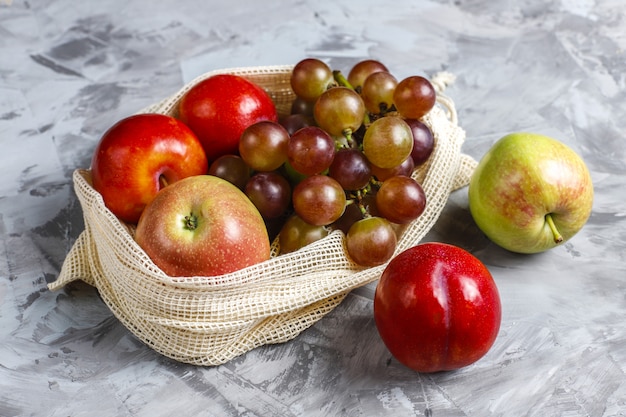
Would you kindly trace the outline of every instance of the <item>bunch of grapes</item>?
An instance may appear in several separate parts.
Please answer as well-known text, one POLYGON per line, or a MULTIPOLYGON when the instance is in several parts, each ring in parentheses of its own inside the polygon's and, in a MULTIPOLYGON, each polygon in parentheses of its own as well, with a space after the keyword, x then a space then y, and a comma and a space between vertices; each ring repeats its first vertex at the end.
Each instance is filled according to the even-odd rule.
POLYGON ((420 184, 411 177, 412 172, 429 158, 434 146, 433 132, 420 119, 434 107, 436 94, 432 84, 422 76, 410 76, 398 82, 383 64, 375 60, 359 61, 346 76, 316 58, 306 58, 293 67, 290 82, 296 97, 291 107, 291 113, 277 122, 263 121, 248 127, 241 136, 238 155, 229 155, 218 159, 211 165, 209 173, 225 178, 240 187, 255 205, 279 240, 281 254, 294 251, 324 237, 336 228, 346 233, 346 247, 352 260, 363 266, 376 266, 388 261, 394 253, 400 228, 418 218, 425 209, 426 197, 420 184))

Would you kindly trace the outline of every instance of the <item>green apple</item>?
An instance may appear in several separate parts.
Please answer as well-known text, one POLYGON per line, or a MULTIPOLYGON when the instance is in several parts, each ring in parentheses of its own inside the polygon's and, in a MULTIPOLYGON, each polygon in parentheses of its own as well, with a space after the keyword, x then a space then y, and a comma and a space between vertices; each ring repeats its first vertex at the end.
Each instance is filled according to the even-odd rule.
POLYGON ((469 209, 476 223, 490 240, 508 250, 520 253, 539 253, 554 247, 568 240, 582 228, 590 216, 593 199, 593 186, 590 174, 582 158, 568 146, 553 138, 533 133, 520 132, 507 135, 497 141, 481 159, 472 176, 469 186, 469 209))
POLYGON ((229 273, 266 260, 270 258, 270 242, 263 218, 253 204, 239 188, 225 180, 211 175, 196 175, 177 181, 160 190, 142 213, 137 226, 135 238, 139 245, 159 268, 169 276, 214 276, 229 273))

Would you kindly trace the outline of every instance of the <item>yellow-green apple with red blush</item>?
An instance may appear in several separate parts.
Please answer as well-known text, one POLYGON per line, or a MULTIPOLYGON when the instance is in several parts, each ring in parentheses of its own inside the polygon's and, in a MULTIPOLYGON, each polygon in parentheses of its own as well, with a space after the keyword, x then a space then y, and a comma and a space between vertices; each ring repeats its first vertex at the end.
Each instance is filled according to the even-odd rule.
POLYGON ((226 180, 210 175, 198 175, 183 179, 162 189, 142 213, 136 228, 135 239, 139 245, 159 268, 169 276, 216 276, 232 272, 267 260, 270 256, 270 242, 264 220, 254 205, 240 189, 226 180))
POLYGON ((535 133, 519 132, 506 135, 496 142, 481 159, 472 176, 468 189, 470 213, 478 226, 491 241, 508 250, 520 253, 534 253, 543 252, 567 241, 583 227, 591 214, 594 191, 590 173, 584 161, 572 148, 553 138, 535 133))
POLYGON ((136 223, 145 207, 164 186, 193 175, 205 174, 208 169, 208 162, 201 144, 196 136, 185 124, 174 118, 166 115, 145 113, 131 116, 118 121, 105 132, 94 151, 91 164, 91 172, 94 189, 102 195, 105 205, 121 220, 128 223, 136 223))

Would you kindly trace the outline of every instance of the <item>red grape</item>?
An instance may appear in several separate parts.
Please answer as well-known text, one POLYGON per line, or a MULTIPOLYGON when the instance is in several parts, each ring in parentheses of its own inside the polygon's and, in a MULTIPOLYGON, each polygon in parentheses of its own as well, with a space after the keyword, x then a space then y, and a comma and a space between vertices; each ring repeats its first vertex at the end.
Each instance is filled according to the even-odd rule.
POLYGON ((392 168, 381 168, 374 165, 371 166, 372 170, 372 175, 375 176, 378 181, 384 181, 389 178, 400 175, 405 176, 411 176, 414 170, 415 166, 414 162, 411 156, 409 156, 401 164, 396 166, 392 168))
POLYGON ((357 149, 348 148, 337 151, 329 169, 328 175, 338 181, 345 190, 358 190, 366 186, 370 181, 372 174, 372 170, 369 162, 362 152, 357 149))
POLYGON ((411 156, 414 162, 415 166, 420 166, 429 158, 434 148, 434 138, 432 132, 428 126, 419 120, 415 119, 405 119, 405 120, 411 129, 414 141, 413 149, 411 153, 411 156))
POLYGON ((298 172, 305 175, 312 175, 320 173, 328 169, 334 157, 335 151, 335 144, 333 139, 327 132, 320 128, 315 126, 309 126, 296 131, 289 140, 287 152, 288 160, 292 167, 298 172))
POLYGON ((294 113, 281 118, 280 123, 287 131, 289 135, 291 135, 301 128, 311 126, 315 124, 312 116, 308 116, 304 114, 294 113))
POLYGON ((377 216, 378 212, 375 201, 375 192, 373 188, 372 191, 365 194, 358 198, 354 198, 353 202, 347 205, 343 215, 329 226, 334 230, 341 230, 346 236, 350 228, 354 223, 370 215, 373 216, 377 216))
POLYGON ((314 225, 323 226, 328 225, 340 218, 345 211, 346 201, 346 197, 345 192, 339 183, 331 177, 323 175, 313 175, 302 180, 293 190, 292 197, 294 211, 306 222, 314 225))
POLYGON ((301 114, 307 116, 313 117, 313 108, 316 100, 308 101, 303 99, 303 98, 296 96, 292 103, 290 110, 290 114, 301 114))
POLYGON ((209 175, 213 175, 224 179, 238 187, 238 188, 243 190, 251 175, 251 170, 239 155, 223 155, 211 163, 208 172, 209 175))
POLYGON ((242 189, 264 217, 269 233, 278 239, 281 253, 292 252, 324 237, 333 229, 345 232, 347 253, 357 264, 367 267, 379 265, 389 260, 395 251, 399 235, 407 223, 420 216, 425 208, 426 198, 420 184, 410 177, 416 166, 425 162, 432 153, 435 140, 431 129, 419 119, 435 105, 436 93, 428 80, 418 76, 407 77, 399 83, 381 62, 371 59, 361 61, 353 66, 347 78, 319 59, 307 58, 298 62, 291 72, 290 85, 295 96, 287 115, 283 115, 278 122, 262 122, 249 126, 240 137, 237 155, 228 155, 214 161, 208 173, 227 179, 242 189))
POLYGON ((251 177, 244 189, 245 193, 252 202, 257 208, 262 216, 267 219, 271 219, 276 218, 284 214, 290 206, 292 191, 288 181, 282 176, 275 172, 258 172, 251 177))
POLYGON ((398 112, 405 118, 419 119, 427 113, 434 107, 436 100, 436 92, 430 81, 423 77, 419 76, 409 76, 398 83, 395 89, 393 97, 394 104, 398 112))
POLYGON ((399 224, 406 224, 416 219, 423 213, 426 203, 426 196, 420 184, 412 178, 404 176, 396 176, 385 180, 379 189, 376 195, 376 205, 380 215, 391 222, 399 224))
POLYGON ((262 121, 251 125, 244 130, 240 139, 239 146, 239 154, 249 167, 256 171, 273 171, 280 167, 287 159, 287 152, 289 140, 290 140, 288 131, 279 123, 270 121, 262 121))
POLYGON ((346 237, 346 243, 348 254, 358 265, 370 267, 380 265, 391 259, 397 245, 397 236, 392 226, 386 219, 375 216, 371 216, 358 221, 351 226, 346 237))

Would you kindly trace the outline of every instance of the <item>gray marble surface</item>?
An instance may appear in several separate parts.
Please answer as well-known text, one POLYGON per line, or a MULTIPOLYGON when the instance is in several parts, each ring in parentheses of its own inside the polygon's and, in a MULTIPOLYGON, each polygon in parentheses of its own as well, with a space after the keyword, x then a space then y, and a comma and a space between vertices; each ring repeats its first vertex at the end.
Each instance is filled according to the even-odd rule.
POLYGON ((98 2, 61 0, 0 0, 0 309, 0 416, 621 416, 626 415, 626 147, 623 142, 626 129, 626 16, 622 0, 499 1, 477 0, 393 1, 353 0, 284 1, 114 0, 98 2), (583 230, 564 246, 532 257, 511 254, 493 245, 480 234, 467 211, 467 190, 456 191, 428 239, 454 243, 471 251, 489 267, 499 287, 503 305, 502 328, 494 346, 482 360, 460 371, 428 375, 412 372, 393 360, 379 339, 372 317, 373 284, 355 290, 338 308, 289 343, 258 348, 221 366, 205 368, 176 363, 145 347, 115 319, 92 287, 81 283, 50 293, 45 284, 56 279, 67 252, 83 227, 81 210, 72 189, 71 172, 87 166, 99 137, 114 122, 176 91, 185 82, 206 71, 237 66, 292 64, 307 56, 320 57, 341 70, 368 56, 383 61, 398 77, 447 70, 458 77, 447 91, 457 105, 460 122, 468 134, 463 150, 478 159, 496 139, 511 131, 528 130, 555 136, 579 152, 590 168, 596 192, 592 216, 583 230))

